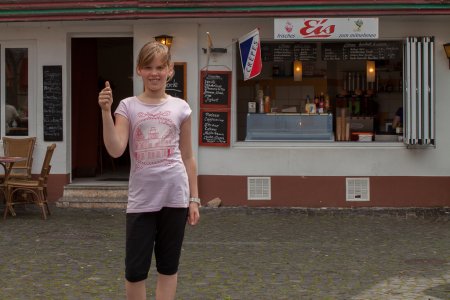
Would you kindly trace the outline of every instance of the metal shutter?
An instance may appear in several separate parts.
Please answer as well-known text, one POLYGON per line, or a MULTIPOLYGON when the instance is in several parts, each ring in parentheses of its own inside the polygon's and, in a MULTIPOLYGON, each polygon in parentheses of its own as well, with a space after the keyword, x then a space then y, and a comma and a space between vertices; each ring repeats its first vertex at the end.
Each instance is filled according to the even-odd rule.
POLYGON ((435 146, 435 122, 434 79, 434 37, 407 37, 404 49, 404 85, 405 89, 403 94, 404 100, 404 143, 410 146, 435 146))

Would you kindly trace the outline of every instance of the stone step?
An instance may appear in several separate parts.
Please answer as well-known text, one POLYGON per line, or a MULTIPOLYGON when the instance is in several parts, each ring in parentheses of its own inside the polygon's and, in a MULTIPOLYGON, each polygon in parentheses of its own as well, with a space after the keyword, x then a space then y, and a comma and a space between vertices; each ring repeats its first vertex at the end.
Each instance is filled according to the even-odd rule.
POLYGON ((89 184, 69 184, 64 187, 63 196, 56 202, 56 206, 61 207, 93 208, 126 208, 128 191, 128 185, 103 185, 99 184, 95 185, 89 184))

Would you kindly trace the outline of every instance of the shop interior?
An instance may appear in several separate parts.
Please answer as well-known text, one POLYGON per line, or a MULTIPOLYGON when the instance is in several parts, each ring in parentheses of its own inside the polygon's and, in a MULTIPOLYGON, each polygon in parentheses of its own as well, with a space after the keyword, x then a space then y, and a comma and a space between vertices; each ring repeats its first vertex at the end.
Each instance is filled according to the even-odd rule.
POLYGON ((237 107, 238 141, 281 140, 353 142, 398 142, 402 139, 403 115, 402 111, 403 95, 403 45, 401 41, 316 42, 301 43, 297 42, 261 42, 263 66, 261 74, 245 82, 242 77, 242 70, 238 69, 237 107))

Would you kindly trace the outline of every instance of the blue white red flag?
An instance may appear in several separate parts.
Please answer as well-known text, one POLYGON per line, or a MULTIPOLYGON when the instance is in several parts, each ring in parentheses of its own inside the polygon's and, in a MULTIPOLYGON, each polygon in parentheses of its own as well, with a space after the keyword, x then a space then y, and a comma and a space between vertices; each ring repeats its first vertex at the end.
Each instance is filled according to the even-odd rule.
POLYGON ((260 43, 259 30, 255 29, 249 33, 239 39, 239 46, 241 58, 244 80, 247 80, 259 75, 262 69, 261 48, 260 43))

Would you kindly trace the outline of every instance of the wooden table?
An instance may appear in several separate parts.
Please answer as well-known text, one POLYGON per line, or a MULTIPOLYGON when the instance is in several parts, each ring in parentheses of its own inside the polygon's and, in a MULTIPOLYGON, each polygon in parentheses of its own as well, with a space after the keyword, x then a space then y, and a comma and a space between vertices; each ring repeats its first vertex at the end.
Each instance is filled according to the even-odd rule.
POLYGON ((28 159, 25 157, 0 156, 0 165, 3 167, 4 171, 4 176, 3 181, 4 182, 0 183, 0 188, 3 193, 5 201, 5 216, 7 213, 6 209, 9 209, 12 215, 16 215, 15 214, 14 210, 11 205, 8 205, 6 186, 6 184, 9 178, 13 166, 16 162, 20 162, 28 159))

